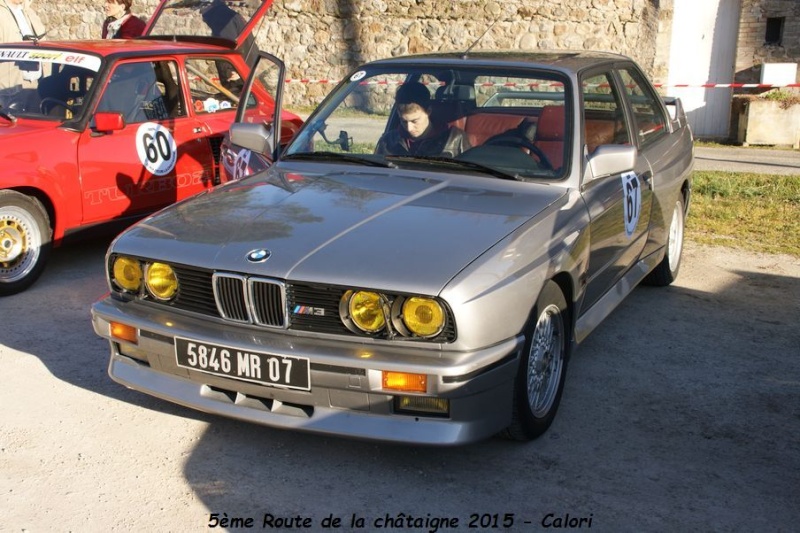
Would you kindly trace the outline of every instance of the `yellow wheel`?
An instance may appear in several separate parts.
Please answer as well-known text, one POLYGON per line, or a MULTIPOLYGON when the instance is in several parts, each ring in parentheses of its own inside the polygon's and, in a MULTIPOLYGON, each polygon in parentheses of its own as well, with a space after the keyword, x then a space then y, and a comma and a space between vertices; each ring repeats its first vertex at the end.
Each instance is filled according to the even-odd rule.
POLYGON ((24 290, 36 280, 43 270, 51 247, 51 232, 46 212, 38 200, 14 191, 2 190, 0 194, 0 296, 12 294, 24 290))

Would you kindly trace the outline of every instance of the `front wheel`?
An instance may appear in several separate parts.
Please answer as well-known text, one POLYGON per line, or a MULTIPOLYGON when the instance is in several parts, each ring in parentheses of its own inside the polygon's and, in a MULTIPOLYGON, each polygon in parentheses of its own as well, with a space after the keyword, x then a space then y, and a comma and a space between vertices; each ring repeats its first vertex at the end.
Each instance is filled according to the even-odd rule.
POLYGON ((677 279, 680 266, 683 246, 684 236, 685 210, 682 196, 679 196, 674 205, 673 209, 672 220, 668 231, 665 255, 663 259, 647 276, 643 281, 646 285, 661 286, 668 286, 677 279))
POLYGON ((559 286, 549 280, 542 289, 528 324, 525 329, 525 345, 515 383, 511 425, 504 431, 503 435, 515 440, 525 441, 537 438, 547 430, 555 417, 563 391, 569 352, 568 325, 568 310, 565 298, 559 286))
POLYGON ((2 190, 0 194, 0 296, 10 295, 25 290, 41 275, 51 248, 51 232, 47 215, 40 202, 36 199, 14 191, 2 190))

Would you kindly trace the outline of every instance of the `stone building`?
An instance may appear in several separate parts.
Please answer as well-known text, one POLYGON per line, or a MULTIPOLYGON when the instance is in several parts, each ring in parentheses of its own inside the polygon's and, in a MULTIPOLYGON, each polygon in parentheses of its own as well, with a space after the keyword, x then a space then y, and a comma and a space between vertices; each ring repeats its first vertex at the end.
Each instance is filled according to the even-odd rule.
MULTIPOLYGON (((700 84, 709 81, 720 83, 735 81, 757 81, 763 62, 797 62, 800 58, 800 0, 279 0, 276 0, 257 34, 259 45, 285 60, 288 69, 287 104, 295 106, 312 106, 321 100, 335 82, 360 62, 383 57, 444 50, 465 50, 479 39, 478 48, 543 49, 589 49, 613 51, 633 56, 665 93, 672 93, 670 84, 700 84), (698 45, 683 49, 675 43, 688 43, 687 36, 695 35, 700 43, 715 42, 698 59, 698 45), (686 64, 701 66, 687 71, 686 64), (715 74, 707 66, 718 68, 715 74)), ((101 1, 74 0, 45 4, 40 0, 34 4, 48 27, 48 39, 98 38, 103 17, 101 1)), ((702 89, 705 93, 696 98, 699 111, 690 110, 690 117, 701 125, 709 121, 701 117, 706 108, 720 110, 707 113, 715 127, 708 132, 720 132, 730 113, 731 90, 724 94, 718 89, 702 89), (706 103, 711 94, 720 103, 713 105, 706 103)), ((144 17, 153 12, 157 0, 134 0, 134 12, 144 17)))
POLYGON ((742 4, 737 43, 737 50, 735 68, 735 82, 740 83, 757 83, 761 80, 762 64, 767 63, 800 63, 800 0, 741 0, 742 4))

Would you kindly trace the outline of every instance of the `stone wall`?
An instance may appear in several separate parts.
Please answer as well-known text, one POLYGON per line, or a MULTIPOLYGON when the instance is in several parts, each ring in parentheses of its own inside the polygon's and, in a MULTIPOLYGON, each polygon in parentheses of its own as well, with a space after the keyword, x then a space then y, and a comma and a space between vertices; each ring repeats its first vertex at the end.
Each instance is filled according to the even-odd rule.
MULTIPOLYGON (((664 57, 656 55, 656 41, 665 21, 659 19, 661 4, 671 4, 671 0, 296 0, 275 0, 257 36, 260 47, 271 52, 286 61, 289 78, 338 80, 362 61, 406 54, 466 49, 485 33, 477 48, 492 49, 506 48, 525 50, 554 49, 603 50, 623 53, 634 57, 652 77, 666 79, 664 57)), ((35 0, 34 5, 48 27, 47 39, 76 39, 99 38, 103 15, 101 1, 67 0, 59 4, 35 0)), ((314 105, 331 89, 331 84, 313 83, 294 83, 289 85, 287 103, 297 105, 314 105)), ((133 11, 145 18, 154 11, 157 1, 134 0, 133 11)))
MULTIPOLYGON (((742 0, 742 12, 740 20, 739 35, 737 46, 736 71, 735 81, 741 83, 756 83, 760 82, 761 67, 762 63, 800 63, 800 0, 742 0), (778 45, 765 45, 767 19, 773 17, 785 17, 782 44, 778 45)), ((800 82, 800 72, 796 81, 800 82)))

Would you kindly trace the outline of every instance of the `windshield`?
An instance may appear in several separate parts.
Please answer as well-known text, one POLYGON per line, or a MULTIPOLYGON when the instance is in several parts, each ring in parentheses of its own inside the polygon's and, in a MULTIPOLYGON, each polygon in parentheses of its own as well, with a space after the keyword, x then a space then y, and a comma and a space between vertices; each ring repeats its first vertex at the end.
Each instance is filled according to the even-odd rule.
POLYGON ((0 108, 6 116, 32 118, 63 121, 73 119, 81 113, 101 65, 101 59, 96 56, 68 51, 50 50, 38 48, 10 48, 0 48, 0 108))
POLYGON ((567 118, 570 113, 567 103, 568 80, 548 71, 438 65, 427 68, 366 69, 357 71, 322 104, 284 153, 285 158, 335 158, 341 154, 391 166, 422 165, 429 170, 456 171, 511 177, 516 179, 537 178, 557 179, 563 175, 565 157, 572 135, 567 118))

